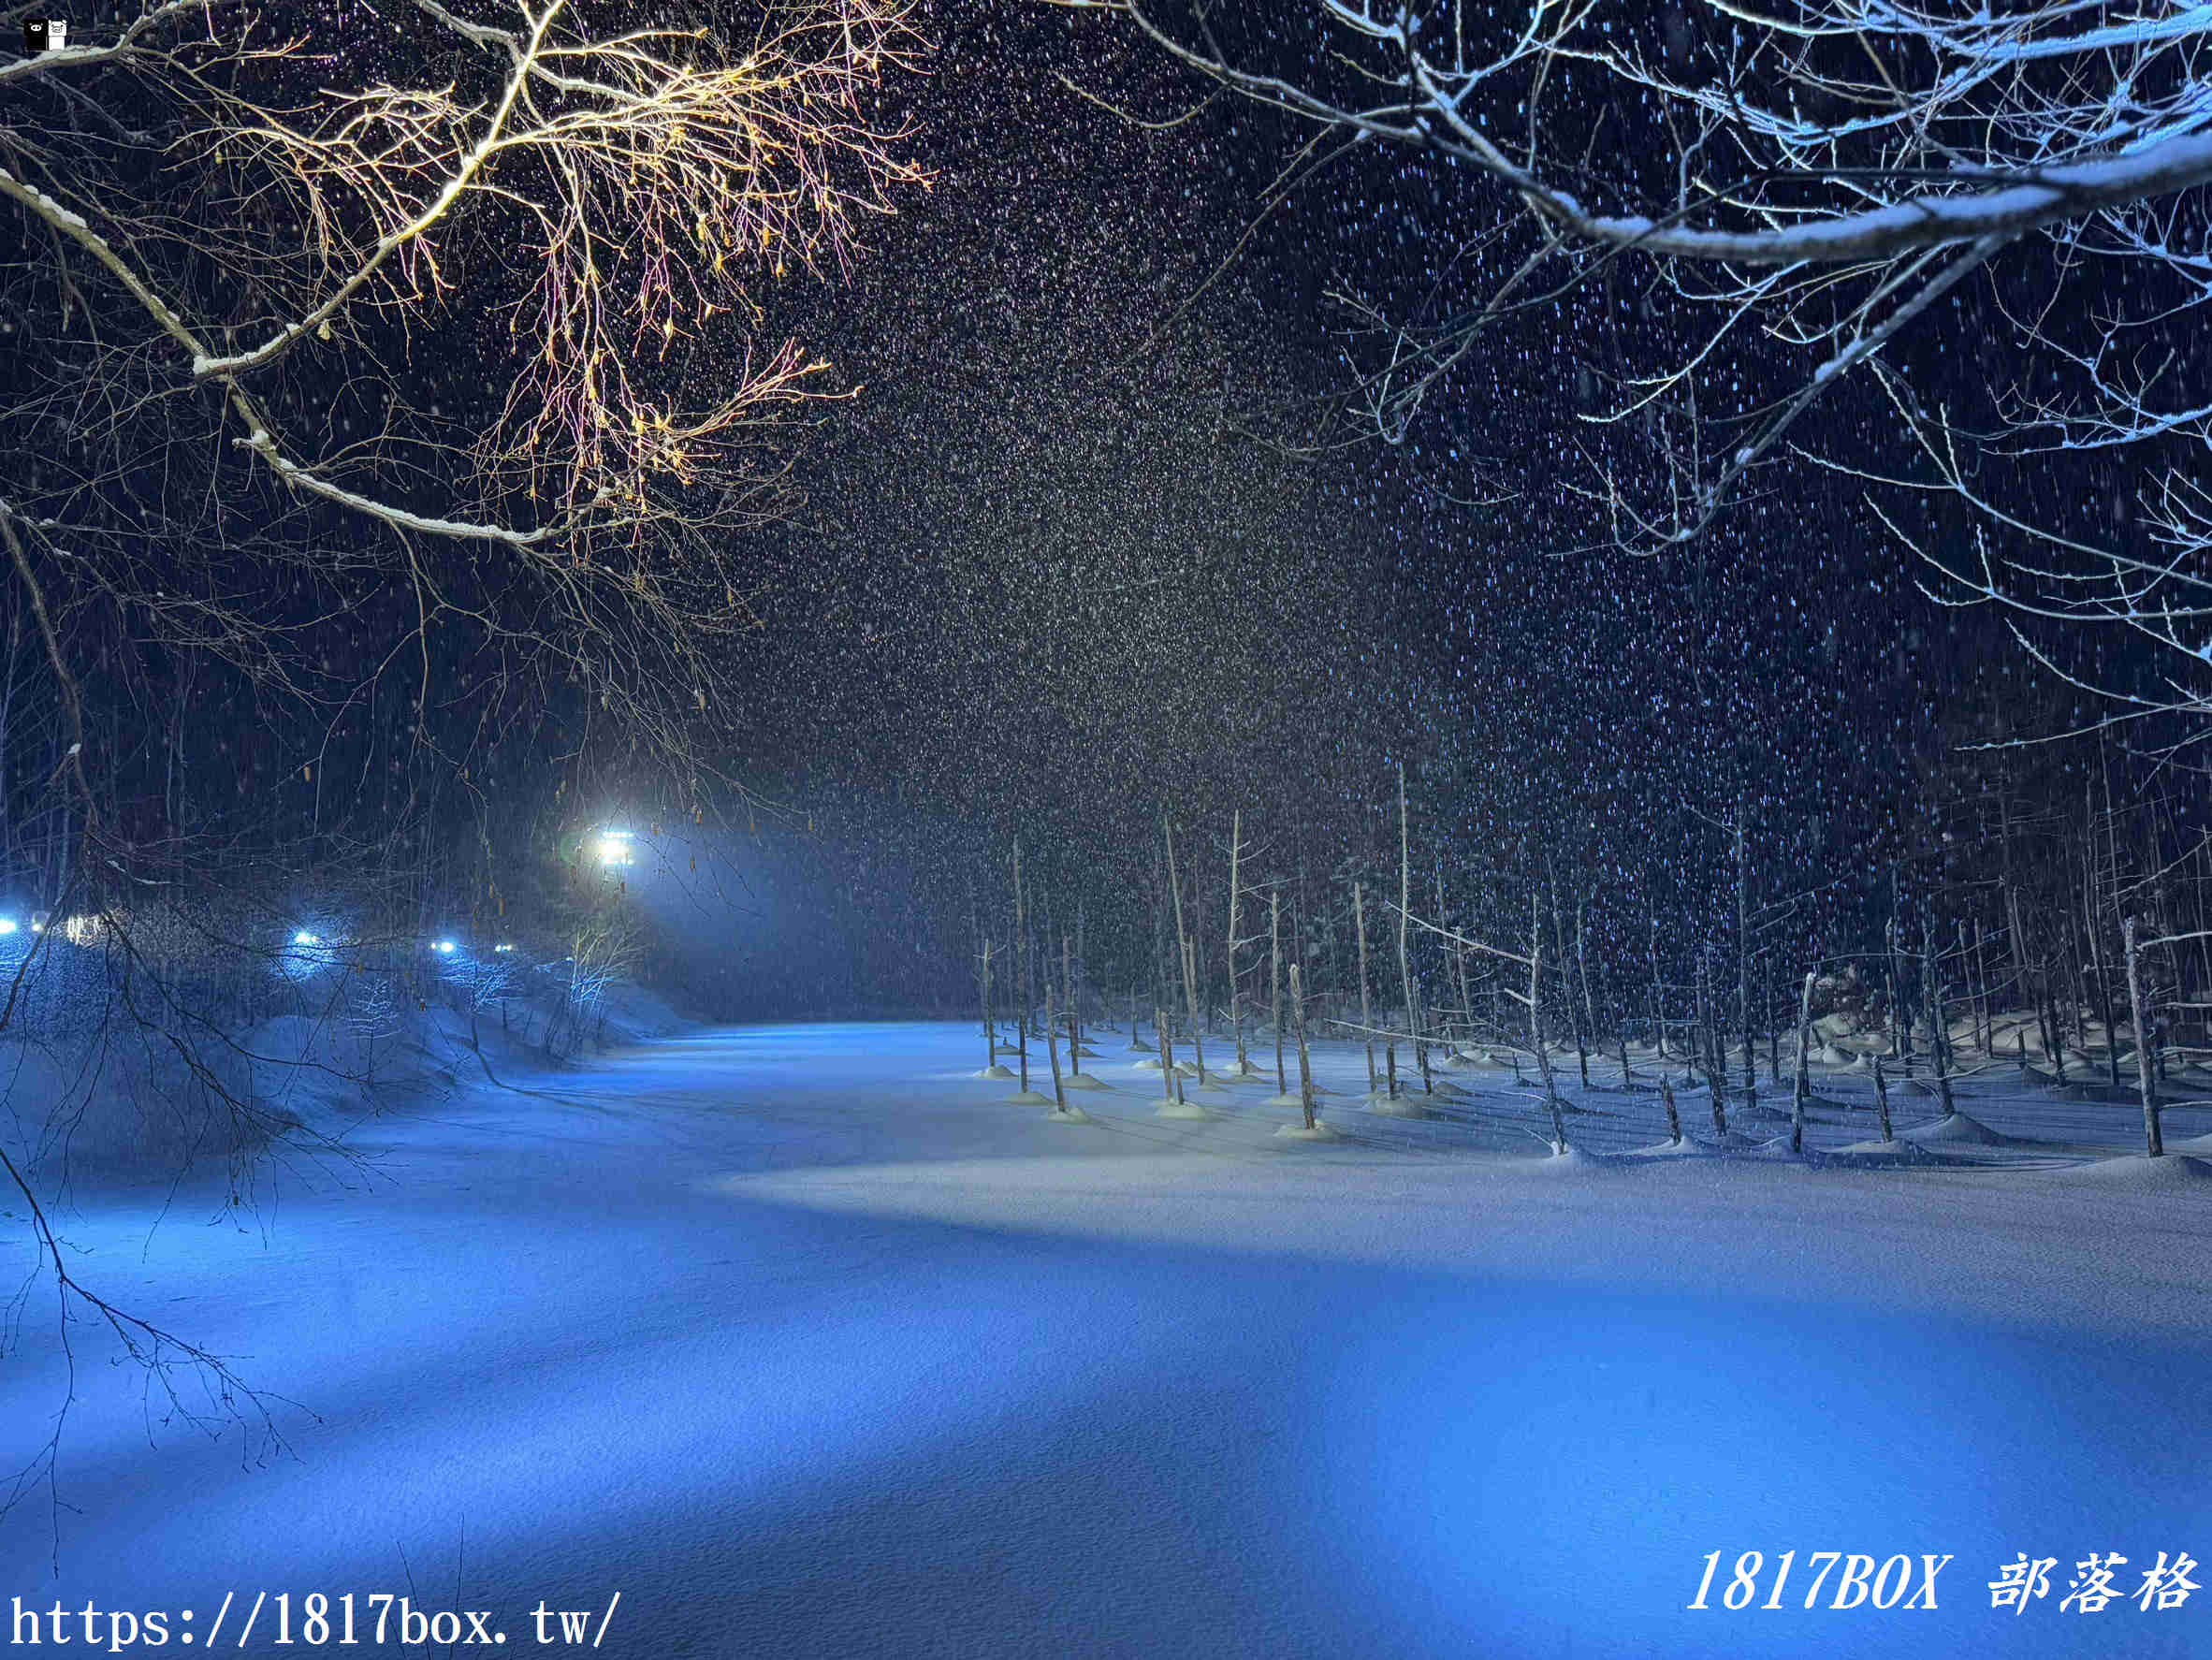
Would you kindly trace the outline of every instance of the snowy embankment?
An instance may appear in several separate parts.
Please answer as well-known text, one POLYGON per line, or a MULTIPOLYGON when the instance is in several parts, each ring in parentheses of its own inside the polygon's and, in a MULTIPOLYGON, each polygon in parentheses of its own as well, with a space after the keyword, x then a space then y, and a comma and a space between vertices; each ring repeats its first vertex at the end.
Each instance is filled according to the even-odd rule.
MULTIPOLYGON (((1160 1119, 1161 1080, 1102 1031, 1080 1124, 1009 1102, 972 1028, 910 1026, 706 1032, 637 1047, 566 1075, 515 1070, 349 1128, 366 1165, 278 1171, 246 1216, 200 1191, 87 1203, 69 1224, 80 1271, 222 1353, 268 1391, 287 1446, 148 1423, 143 1378, 78 1331, 77 1401, 63 1427, 55 1498, 38 1489, 0 1524, 0 1598, 211 1612, 225 1593, 410 1594, 415 1607, 485 1609, 510 1642, 536 1648, 531 1609, 613 1610, 600 1652, 613 1655, 1453 1654, 2155 1654, 2202 1643, 2212 1606, 2060 1613, 2072 1563, 2090 1551, 2211 1553, 2201 1383, 2212 1347, 2212 1187, 2129 1165, 2140 1117, 2023 1088, 2010 1067, 1964 1080, 1959 1104, 1998 1140, 1916 1135, 1917 1156, 1865 1168, 1836 1151, 1875 1136, 1870 1083, 1842 1067, 1819 1076, 1807 1161, 1765 1146, 1787 1123, 1730 1109, 1744 1152, 1642 1152, 1666 1139, 1655 1095, 1574 1090, 1569 1158, 1550 1158, 1537 1104, 1501 1065, 1454 1069, 1461 1095, 1411 1120, 1367 1112, 1357 1049, 1317 1051, 1332 1142, 1286 1141, 1273 1081, 1188 1093, 1206 1119, 1160 1119), (1709 1552, 1946 1554, 1935 1610, 1688 1610, 1709 1552), (2022 1550, 2061 1560, 2051 1596, 2021 1616, 1990 1611, 1987 1582, 2022 1550)), ((0 1376, 0 1454, 31 1463, 52 1427, 66 1369, 33 1299, 0 1376)), ((1937 1117, 1933 1102, 1892 1090, 1899 1133, 1937 1117)), ((1710 1134, 1707 1098, 1677 1089, 1685 1128, 1710 1134)), ((2182 1108, 2167 1123, 2178 1150, 2212 1115, 2182 1108)))

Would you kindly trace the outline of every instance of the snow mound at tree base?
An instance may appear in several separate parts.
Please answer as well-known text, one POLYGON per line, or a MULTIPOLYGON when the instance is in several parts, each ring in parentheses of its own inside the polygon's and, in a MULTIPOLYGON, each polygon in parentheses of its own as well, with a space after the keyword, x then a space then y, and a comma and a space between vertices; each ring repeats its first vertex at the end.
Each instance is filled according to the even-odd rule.
POLYGON ((1731 1127, 1723 1136, 1695 1138, 1702 1150, 1713 1152, 1742 1152, 1757 1150, 1770 1145, 1769 1138, 1750 1135, 1731 1127))
POLYGON ((1153 1046, 1141 1041, 1132 1040, 1128 1048, 1129 1052, 1135 1053, 1153 1054, 1153 1046))
POLYGON ((1548 1149, 1544 1155, 1534 1161, 1535 1168, 1550 1173, 1568 1175, 1585 1175, 1602 1172, 1612 1173, 1622 1162, 1618 1159, 1597 1157, 1570 1146, 1563 1153, 1548 1149))
POLYGON ((1018 1076, 1015 1072, 1002 1065, 995 1063, 972 1075, 979 1078, 992 1080, 1011 1080, 1018 1076))
POLYGON ((1997 1146, 2009 1144, 2014 1141, 1962 1113, 1955 1113, 1945 1117, 1898 1131, 1899 1139, 1927 1145, 1936 1145, 1944 1143, 1997 1146))
POLYGON ((2212 1195, 2212 1164, 2205 1159, 2170 1153, 2156 1158, 2138 1154, 2091 1161, 2053 1173, 2058 1181, 2101 1187, 2118 1187, 2146 1191, 2186 1190, 2212 1195))
POLYGON ((1873 1140, 1852 1143, 1824 1154, 1824 1158, 1849 1163, 1856 1167, 1879 1167, 1886 1165, 1908 1165, 1924 1166, 1940 1162, 1935 1155, 1923 1145, 1900 1138, 1888 1143, 1873 1140))
POLYGON ((1302 1106, 1302 1097, 1294 1092, 1284 1092, 1266 1098, 1261 1104, 1275 1107, 1297 1109, 1302 1106))
POLYGON ((1314 1142, 1341 1140, 1341 1133, 1324 1122, 1317 1121, 1316 1127, 1309 1129, 1302 1123, 1285 1125, 1276 1129, 1275 1137, 1282 1139, 1314 1142))
POLYGON ((1046 1114, 1047 1121, 1069 1124, 1092 1123, 1093 1119, 1079 1107, 1071 1106, 1064 1110, 1055 1110, 1046 1114))
POLYGON ((1068 1074, 1063 1081, 1065 1087, 1090 1090, 1105 1090, 1112 1087, 1101 1080, 1088 1073, 1077 1071, 1068 1074))
POLYGON ((1054 1106, 1054 1099, 1033 1089, 1025 1089, 1004 1098, 1008 1104, 1054 1106))
POLYGON ((1364 1105, 1368 1111, 1381 1115, 1415 1119, 1426 1117, 1427 1112, 1418 1099, 1403 1095, 1394 1099, 1384 1093, 1365 1097, 1364 1105))
POLYGON ((1171 1100, 1165 1102, 1156 1110, 1155 1116, 1165 1119, 1186 1120, 1210 1120, 1215 1115, 1202 1104, 1186 1101, 1179 1102, 1171 1100))
POLYGON ((1157 1056, 1147 1054, 1146 1057, 1130 1063, 1135 1069, 1157 1071, 1162 1070, 1162 1063, 1157 1056))

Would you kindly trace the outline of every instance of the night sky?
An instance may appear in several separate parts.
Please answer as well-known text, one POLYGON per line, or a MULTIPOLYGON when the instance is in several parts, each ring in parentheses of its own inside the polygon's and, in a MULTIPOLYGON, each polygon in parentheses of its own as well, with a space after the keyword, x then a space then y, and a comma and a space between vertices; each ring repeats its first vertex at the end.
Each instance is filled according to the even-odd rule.
MULTIPOLYGON (((911 19, 927 51, 885 80, 875 111, 930 182, 895 184, 844 264, 751 284, 761 340, 793 339, 827 363, 805 438, 787 428, 779 518, 718 536, 758 627, 718 641, 706 679, 652 628, 621 621, 624 662, 563 660, 575 618, 483 545, 425 537, 405 550, 364 518, 287 494, 241 453, 219 402, 146 401, 115 430, 55 418, 95 371, 162 387, 169 367, 52 324, 77 299, 37 258, 7 266, 0 364, 27 395, 12 410, 30 487, 136 586, 87 590, 68 619, 90 705, 121 736, 102 751, 107 868, 190 859, 200 880, 251 887, 370 870, 401 911, 493 924, 510 896, 547 896, 591 823, 693 823, 710 851, 691 911, 666 894, 662 941, 703 1000, 731 1013, 962 1002, 979 930, 1002 929, 1008 857, 1020 833, 1048 908, 1085 910, 1108 961, 1139 960, 1161 813, 1187 828, 1193 881, 1213 885, 1234 811, 1316 911, 1393 858, 1395 769, 1405 766, 1424 858, 1481 927, 1513 928, 1530 886, 1582 890, 1621 940, 1664 915, 1681 950, 1715 936, 1732 905, 1725 823, 1743 813, 1766 889, 1829 893, 1789 949, 1835 948, 1939 837, 1958 745, 2069 730, 2088 710, 1986 610, 1943 608, 1851 478, 1786 459, 1756 473, 1705 534, 1657 558, 1623 555, 1585 490, 1596 464, 1652 477, 1652 433, 1585 420, 1694 320, 1634 258, 1498 328, 1394 444, 1362 437, 1342 396, 1375 360, 1356 309, 1438 321, 1475 302, 1516 255, 1516 221, 1491 188, 1436 154, 1313 146, 1310 127, 1193 80, 1114 18, 1022 0, 929 0, 911 19), (173 590, 197 585, 283 643, 279 652, 209 633, 173 590), (405 560, 421 561, 443 603, 426 608, 405 560)), ((400 502, 444 513, 454 494, 416 441, 375 434, 400 392, 431 431, 468 432, 494 415, 512 377, 512 306, 534 276, 499 208, 472 202, 451 234, 444 302, 366 317, 328 348, 307 344, 256 383, 281 420, 400 502)), ((2007 309, 2057 282, 2047 253, 2028 251, 1899 340, 1891 356, 1930 397, 1984 414, 2012 373, 2007 309)), ((2127 531, 2126 456, 2018 468, 2014 499, 2047 523, 2127 531)), ((1911 459, 1871 384, 1847 378, 1796 434, 1810 450, 1881 468, 1911 459)), ((158 197, 182 162, 115 141, 51 88, 32 87, 54 144, 158 197)), ((1807 371, 1807 351, 1753 334, 1710 375, 1712 417, 1752 413, 1807 371)), ((51 708, 0 764, 15 821, 67 830, 46 783, 64 740, 51 708)), ((286 302, 197 252, 167 274, 235 336, 286 302)), ((326 36, 363 75, 441 68, 381 13, 340 7, 326 36)), ((728 382, 745 336, 724 321, 652 363, 672 392, 697 399, 728 382)), ((1326 66, 1317 40, 1241 9, 1232 45, 1288 72, 1326 66)), ((1966 516, 1901 497, 1898 521, 1946 556, 1971 545, 1966 516)), ((236 242, 282 271, 298 235, 255 201, 236 242)), ((2082 636, 2045 635, 2058 659, 2125 681, 2139 667, 2082 636)), ((1635 174, 1634 117, 1607 106, 1563 114, 1608 126, 1635 174)), ((320 72, 304 62, 253 70, 295 93, 320 72)), ((45 853, 13 886, 59 881, 68 861, 45 853)), ((681 22, 677 10, 629 5, 621 18, 681 22)))
MULTIPOLYGON (((1698 544, 1657 561, 1594 546, 1589 508, 1566 488, 1579 409, 1605 364, 1604 288, 1529 319, 1399 446, 1354 442, 1330 403, 1344 380, 1346 314, 1324 296, 1342 274, 1404 279, 1487 210, 1437 161, 1363 154, 1327 170, 1268 211, 1268 185, 1305 136, 1285 118, 1198 90, 1102 19, 1010 3, 935 7, 928 79, 907 89, 934 187, 880 227, 847 282, 805 294, 793 320, 860 390, 826 420, 799 464, 808 506, 764 548, 768 577, 745 753, 764 793, 812 817, 812 841, 739 861, 756 873, 780 859, 861 914, 883 907, 930 919, 920 962, 893 962, 880 996, 959 997, 973 906, 1004 906, 1005 859, 1017 827, 1064 884, 1106 906, 1149 871, 1161 807, 1224 843, 1234 808, 1315 880, 1355 859, 1395 862, 1394 765, 1408 764, 1427 837, 1460 882, 1518 884, 1542 857, 1701 925, 1724 905, 1725 840, 1703 823, 1747 798, 1762 857, 1809 888, 1842 879, 1885 892, 1887 863, 1928 833, 1917 784, 1984 704, 2063 727, 2074 706, 1985 614, 1935 607, 1848 481, 1800 467, 1756 490, 1698 544), (1146 132, 1070 91, 1063 76, 1149 121, 1199 111, 1168 132, 1146 132)), ((772 930, 730 976, 807 974, 824 998, 866 997, 867 951, 772 930)), ((1873 415, 1849 388, 1826 418, 1847 439, 1873 415)))

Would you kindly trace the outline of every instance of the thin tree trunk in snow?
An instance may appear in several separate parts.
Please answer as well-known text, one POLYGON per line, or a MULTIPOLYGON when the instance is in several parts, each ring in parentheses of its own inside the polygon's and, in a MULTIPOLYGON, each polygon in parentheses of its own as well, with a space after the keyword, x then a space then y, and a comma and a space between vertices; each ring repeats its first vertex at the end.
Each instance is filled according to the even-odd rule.
POLYGON ((1404 763, 1399 764, 1399 804, 1401 811, 1401 896, 1398 933, 1398 954, 1409 1030, 1417 1063, 1422 1072, 1425 1091, 1431 1091, 1426 1049, 1421 1037, 1418 1002, 1409 968, 1408 939, 1410 895, 1409 833, 1404 763))
POLYGON ((983 1030, 986 1037, 986 1069, 996 1065, 997 1047, 995 1027, 991 1018, 989 998, 991 980, 991 942, 986 939, 983 943, 980 982, 983 1030))
POLYGON ((1367 940, 1364 929, 1362 887, 1355 881, 1354 893, 1358 950, 1361 1019, 1370 1097, 1376 1093, 1377 1085, 1369 983, 1367 940))
POLYGON ((1555 1155, 1564 1156, 1566 1150, 1562 1109, 1546 1044, 1541 1017, 1542 990, 1541 972, 1541 925, 1537 900, 1532 896, 1531 968, 1529 999, 1532 1040, 1536 1054, 1544 1095, 1553 1127, 1555 1155))
POLYGON ((1290 968, 1290 989, 1297 1028, 1297 1046, 1301 1070, 1301 1100, 1304 1128, 1310 1131, 1316 1128, 1313 1085, 1307 1044, 1302 979, 1299 965, 1293 964, 1290 968))
POLYGON ((2132 1018, 2136 1041, 2138 1080, 2144 1116, 2147 1156, 2155 1158, 2163 1155, 2160 1105, 2153 1084, 2149 1029, 2142 997, 2135 920, 2132 915, 2123 924, 2123 944, 2126 955, 2132 1018))
MULTIPOLYGON (((1271 980, 1272 1023, 1273 1027, 1278 1087, 1278 1094, 1287 1093, 1281 985, 1282 970, 1279 920, 1279 890, 1270 889, 1271 980)), ((1299 982, 1297 964, 1291 968, 1294 991, 1299 982)), ((1301 1018, 1302 1068, 1302 1004, 1301 1018)))
POLYGON ((1816 977, 1815 971, 1809 970, 1804 978, 1801 994, 1798 1027, 1798 1045, 1793 1096, 1791 1147, 1794 1153, 1801 1153, 1809 1091, 1809 1059, 1812 1025, 1811 1003, 1816 977))
POLYGON ((1940 955, 1930 932, 1924 934, 1924 974, 1928 1005, 1930 1055, 1937 1075, 1939 1094, 1945 1117, 1956 1115, 1949 1064, 1948 1021, 1942 990, 1940 955))

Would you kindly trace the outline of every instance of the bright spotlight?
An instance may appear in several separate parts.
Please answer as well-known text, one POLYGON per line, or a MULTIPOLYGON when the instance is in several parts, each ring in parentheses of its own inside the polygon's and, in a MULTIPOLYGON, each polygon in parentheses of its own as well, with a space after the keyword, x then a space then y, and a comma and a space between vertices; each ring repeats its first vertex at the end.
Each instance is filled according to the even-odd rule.
POLYGON ((633 838, 630 831, 611 830, 603 833, 598 845, 598 859, 603 867, 613 867, 628 866, 633 862, 633 838))
POLYGON ((448 939, 443 939, 435 942, 433 949, 441 954, 450 955, 454 954, 457 948, 455 941, 448 939))
POLYGON ((511 954, 515 947, 510 943, 502 942, 496 945, 494 950, 498 954, 511 954))
POLYGON ((18 931, 18 925, 13 919, 6 918, 0 918, 0 936, 12 935, 18 931))
POLYGON ((295 933, 293 943, 298 946, 315 946, 321 943, 320 938, 313 933, 302 930, 295 933))

